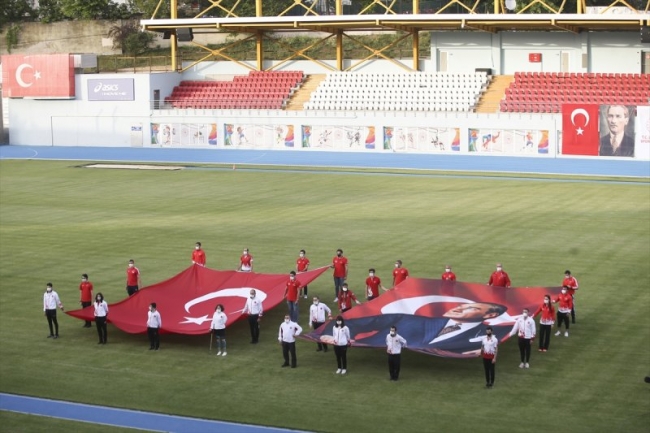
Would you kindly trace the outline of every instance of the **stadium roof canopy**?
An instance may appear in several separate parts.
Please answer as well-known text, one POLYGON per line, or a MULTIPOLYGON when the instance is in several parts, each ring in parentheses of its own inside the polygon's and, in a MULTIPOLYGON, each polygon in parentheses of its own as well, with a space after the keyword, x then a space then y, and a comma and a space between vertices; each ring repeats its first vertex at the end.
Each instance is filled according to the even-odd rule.
POLYGON ((143 29, 153 31, 163 31, 184 28, 240 33, 310 31, 317 31, 330 33, 360 31, 453 31, 457 30, 490 32, 495 33, 503 31, 566 31, 576 33, 588 31, 640 31, 641 27, 650 25, 650 13, 645 13, 633 14, 465 14, 345 15, 303 16, 211 18, 169 19, 150 19, 141 21, 143 29))

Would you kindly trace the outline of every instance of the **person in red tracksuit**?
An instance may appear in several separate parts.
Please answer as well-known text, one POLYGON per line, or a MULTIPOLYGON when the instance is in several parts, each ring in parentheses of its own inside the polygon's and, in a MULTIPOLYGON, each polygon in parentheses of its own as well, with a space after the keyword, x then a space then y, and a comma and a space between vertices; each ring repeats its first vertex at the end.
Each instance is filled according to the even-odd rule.
POLYGON ((572 296, 568 292, 568 287, 563 286, 560 295, 557 296, 559 297, 552 302, 559 303, 557 314, 557 323, 558 331, 554 334, 558 337, 561 333, 561 328, 563 322, 565 325, 565 331, 564 336, 567 337, 569 336, 568 329, 569 331, 569 319, 570 315, 573 305, 573 300, 572 296))
POLYGON ((453 273, 450 265, 446 265, 445 268, 445 272, 441 275, 441 279, 444 281, 456 281, 456 275, 453 273))
POLYGON ((572 324, 575 324, 575 292, 578 290, 579 286, 576 278, 572 276, 570 269, 565 271, 565 276, 563 280, 562 285, 567 287, 567 293, 572 296, 573 301, 571 313, 571 320, 572 324))
POLYGON ((352 308, 352 302, 356 302, 356 304, 360 304, 353 292, 349 290, 347 283, 343 283, 341 291, 338 298, 338 304, 340 312, 343 313, 347 311, 352 308))
POLYGON ((496 271, 491 274, 488 284, 494 287, 510 287, 511 283, 510 279, 507 273, 503 269, 501 263, 496 263, 496 271))
POLYGON ((555 310, 551 300, 551 295, 545 295, 543 303, 538 308, 533 315, 534 318, 541 313, 539 337, 539 351, 545 352, 549 349, 551 331, 552 327, 555 322, 555 310))
MULTIPOLYGON (((93 297, 93 285, 88 279, 88 274, 82 274, 81 282, 79 287, 80 293, 80 303, 83 309, 92 305, 93 297)), ((83 327, 88 328, 92 327, 91 321, 86 321, 83 327)))
POLYGON ((195 249, 192 253, 192 264, 197 264, 201 266, 205 266, 206 262, 206 256, 204 251, 202 248, 201 242, 196 242, 195 247, 195 249))

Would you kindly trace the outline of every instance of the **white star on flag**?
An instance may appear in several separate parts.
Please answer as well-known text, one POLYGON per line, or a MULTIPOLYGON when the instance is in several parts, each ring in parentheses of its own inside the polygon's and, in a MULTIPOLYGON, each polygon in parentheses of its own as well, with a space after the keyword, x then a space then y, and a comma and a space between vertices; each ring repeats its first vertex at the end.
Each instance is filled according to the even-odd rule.
POLYGON ((210 320, 212 319, 208 319, 208 315, 205 315, 201 317, 185 317, 186 321, 182 322, 179 323, 183 324, 192 323, 199 325, 200 325, 205 322, 210 320))
POLYGON ((35 79, 41 79, 41 75, 40 71, 35 71, 34 75, 35 79))
POLYGON ((583 129, 579 127, 576 131, 577 131, 577 135, 583 135, 584 130, 583 129))

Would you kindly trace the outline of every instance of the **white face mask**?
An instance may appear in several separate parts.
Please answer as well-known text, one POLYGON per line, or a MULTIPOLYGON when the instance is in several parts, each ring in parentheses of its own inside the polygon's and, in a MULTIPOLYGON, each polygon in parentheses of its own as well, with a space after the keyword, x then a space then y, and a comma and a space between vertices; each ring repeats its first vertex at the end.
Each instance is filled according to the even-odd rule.
POLYGON ((291 275, 293 276, 290 276, 291 281, 292 280, 295 280, 295 276, 291 275))
POLYGON ((348 288, 343 288, 343 290, 342 288, 343 292, 347 292, 348 290, 348 288))
POLYGON ((319 305, 319 301, 315 300, 317 301, 313 301, 314 306, 315 305, 319 305))
POLYGON ((396 262, 394 266, 396 267, 394 268, 396 268, 400 267, 399 266, 398 262, 397 264, 396 262))
POLYGON ((248 255, 248 252, 247 251, 243 251, 243 255, 248 255))
POLYGON ((198 250, 200 249, 200 246, 196 245, 198 246, 195 246, 195 249, 198 250))
POLYGON ((290 321, 290 319, 287 319, 285 318, 284 322, 288 324, 290 321))
POLYGON ((129 263, 129 265, 127 265, 131 268, 135 266, 134 265, 133 263, 129 263))
POLYGON ((522 316, 525 318, 529 317, 528 316, 528 312, 523 312, 522 316))
POLYGON ((544 301, 545 304, 548 304, 549 302, 548 298, 547 300, 546 298, 544 301))
POLYGON ((394 337, 396 334, 396 333, 392 331, 391 330, 390 335, 394 337))
POLYGON ((496 269, 499 273, 502 269, 502 267, 497 267, 496 269))
POLYGON ((306 255, 304 253, 300 253, 300 257, 304 257, 306 255))
POLYGON ((561 292, 562 294, 566 294, 568 292, 566 290, 562 290, 561 292))
POLYGON ((250 294, 250 298, 253 299, 255 296, 255 294, 250 294))
POLYGON ((215 310, 218 312, 216 313, 220 313, 223 311, 220 309, 215 310))
POLYGON ((370 272, 369 275, 370 277, 374 277, 375 273, 374 275, 374 272, 370 272))
POLYGON ((445 271, 446 273, 447 271, 447 273, 451 271, 451 269, 450 268, 446 268, 445 271))
POLYGON ((51 293, 53 289, 48 287, 47 289, 46 287, 46 291, 49 293, 51 293))
POLYGON ((336 323, 338 327, 339 325, 339 328, 342 324, 342 322, 341 321, 337 321, 336 323))

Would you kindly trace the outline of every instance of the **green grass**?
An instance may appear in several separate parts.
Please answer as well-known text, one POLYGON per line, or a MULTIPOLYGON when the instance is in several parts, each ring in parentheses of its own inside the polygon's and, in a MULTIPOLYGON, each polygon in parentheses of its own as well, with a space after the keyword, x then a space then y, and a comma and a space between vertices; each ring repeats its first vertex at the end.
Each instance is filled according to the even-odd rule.
MULTIPOLYGON (((189 416, 330 432, 447 432, 481 430, 519 432, 539 428, 549 431, 594 432, 647 432, 649 387, 642 378, 650 372, 650 295, 650 183, 619 184, 498 178, 397 176, 371 174, 228 170, 187 170, 172 172, 82 169, 71 162, 0 161, 0 391, 189 416), (485 390, 480 360, 451 360, 411 353, 404 354, 402 380, 397 383, 388 381, 385 354, 381 350, 351 349, 348 377, 335 376, 335 355, 316 353, 314 344, 298 341, 298 369, 279 369, 282 359, 275 335, 285 310, 282 305, 265 315, 260 346, 249 346, 247 324, 239 322, 228 329, 228 358, 208 356, 208 337, 163 336, 160 353, 149 353, 146 336, 128 335, 109 325, 109 345, 97 348, 95 331, 81 328, 82 321, 60 316, 61 338, 55 342, 45 338, 48 328, 40 306, 45 283, 52 280, 68 310, 77 307, 79 275, 85 271, 110 304, 124 298, 124 273, 128 258, 134 258, 146 285, 166 279, 189 265, 194 241, 202 241, 211 268, 234 270, 243 247, 251 248, 257 272, 285 272, 293 268, 298 250, 305 247, 314 267, 327 264, 338 247, 350 258, 350 287, 358 292, 370 266, 387 282, 395 259, 401 259, 414 277, 437 277, 449 261, 462 281, 485 282, 497 261, 503 262, 515 286, 557 286, 567 268, 579 279, 578 322, 568 339, 554 336, 548 354, 533 353, 530 371, 518 370, 518 352, 514 340, 502 345, 494 390, 485 390)), ((0 431, 41 430, 53 420, 0 413, 0 431)), ((329 272, 309 287, 331 305, 333 290, 329 272)), ((301 324, 306 325, 306 302, 301 309, 301 324)), ((120 431, 99 426, 98 431, 120 431)))

